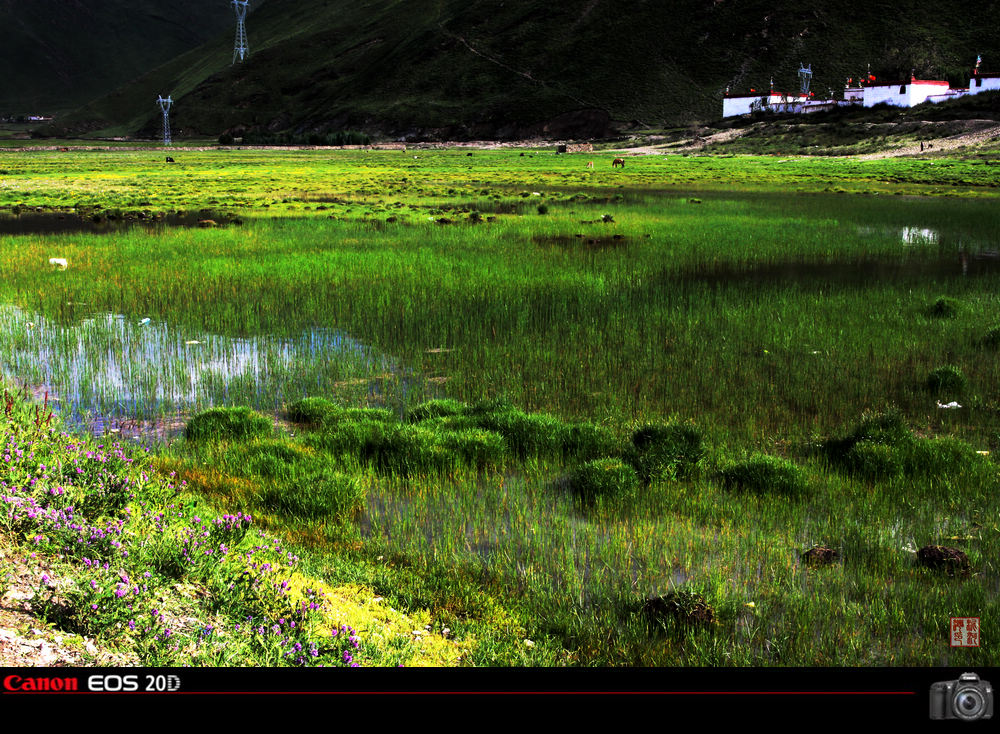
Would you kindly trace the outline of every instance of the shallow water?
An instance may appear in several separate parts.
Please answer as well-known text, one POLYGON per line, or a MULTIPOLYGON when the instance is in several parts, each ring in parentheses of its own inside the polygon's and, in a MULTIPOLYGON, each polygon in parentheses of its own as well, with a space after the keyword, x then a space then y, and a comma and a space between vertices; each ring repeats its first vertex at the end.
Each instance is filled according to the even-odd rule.
POLYGON ((145 212, 128 212, 124 213, 104 212, 85 213, 71 212, 28 212, 17 214, 6 212, 0 213, 0 235, 37 235, 82 233, 111 234, 138 227, 153 229, 172 227, 222 227, 241 224, 242 220, 229 213, 206 210, 163 213, 145 212))
POLYGON ((51 406, 65 419, 101 434, 107 429, 133 435, 150 433, 161 438, 179 433, 188 415, 214 405, 248 404, 271 413, 280 412, 284 403, 309 395, 327 395, 339 390, 358 400, 378 399, 400 381, 391 361, 345 333, 332 329, 313 329, 291 338, 262 337, 233 338, 176 328, 166 323, 102 313, 66 326, 11 305, 0 306, 0 371, 14 377, 40 397, 46 393, 51 406))

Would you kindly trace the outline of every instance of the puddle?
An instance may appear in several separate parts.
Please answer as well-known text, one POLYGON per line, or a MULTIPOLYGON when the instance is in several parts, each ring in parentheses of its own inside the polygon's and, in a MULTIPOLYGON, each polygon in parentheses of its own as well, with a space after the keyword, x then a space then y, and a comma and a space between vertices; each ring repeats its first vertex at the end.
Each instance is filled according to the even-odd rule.
POLYGON ((936 230, 928 228, 908 227, 904 227, 901 231, 901 241, 907 245, 915 245, 938 244, 940 239, 939 234, 936 230))
POLYGON ((121 315, 101 314, 67 326, 11 306, 0 306, 0 370, 39 395, 47 391, 49 403, 66 421, 99 434, 108 431, 164 439, 180 432, 188 415, 215 405, 248 405, 277 415, 285 403, 309 395, 343 394, 354 402, 370 402, 395 397, 395 390, 405 392, 413 377, 400 374, 386 357, 337 329, 313 329, 291 338, 268 337, 236 338, 195 332, 145 319, 128 319, 121 315))
POLYGON ((0 235, 35 235, 89 233, 114 233, 137 227, 152 229, 175 227, 223 227, 242 224, 242 220, 231 213, 208 210, 166 213, 145 211, 133 212, 119 212, 102 210, 90 213, 72 212, 25 212, 18 214, 0 211, 0 235))

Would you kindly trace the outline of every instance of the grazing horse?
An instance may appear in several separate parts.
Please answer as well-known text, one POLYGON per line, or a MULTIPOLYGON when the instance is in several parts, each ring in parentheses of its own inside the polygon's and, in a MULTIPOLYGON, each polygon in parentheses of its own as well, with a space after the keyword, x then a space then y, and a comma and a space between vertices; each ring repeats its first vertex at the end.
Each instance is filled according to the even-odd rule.
POLYGON ((615 158, 612 163, 613 168, 620 167, 625 168, 625 162, 624 158, 615 158))
POLYGON ((589 169, 593 169, 594 168, 594 164, 593 161, 589 161, 587 165, 588 170, 589 169))
POLYGON ((168 156, 167 158, 166 156, 166 162, 169 163, 173 163, 175 162, 173 158, 168 156))

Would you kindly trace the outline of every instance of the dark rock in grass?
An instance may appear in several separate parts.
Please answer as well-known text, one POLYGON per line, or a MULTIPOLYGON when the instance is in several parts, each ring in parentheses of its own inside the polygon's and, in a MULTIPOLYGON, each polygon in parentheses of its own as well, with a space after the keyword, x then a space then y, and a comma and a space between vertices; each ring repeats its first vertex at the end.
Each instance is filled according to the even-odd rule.
POLYGON ((715 612, 701 595, 690 591, 675 591, 662 596, 658 596, 648 599, 642 604, 641 613, 650 624, 657 626, 670 622, 685 627, 709 627, 715 620, 715 612))
POLYGON ((920 565, 930 568, 944 571, 951 576, 959 575, 964 576, 969 575, 971 569, 968 557, 964 552, 958 549, 934 545, 927 545, 917 551, 917 560, 920 565))
POLYGON ((203 411, 192 418, 185 427, 184 435, 187 440, 241 440, 270 437, 274 432, 274 427, 270 419, 246 407, 226 408, 219 407, 203 411))
POLYGON ((839 554, 834 550, 825 546, 815 546, 802 554, 802 558, 803 562, 810 566, 823 566, 832 564, 839 558, 839 554))

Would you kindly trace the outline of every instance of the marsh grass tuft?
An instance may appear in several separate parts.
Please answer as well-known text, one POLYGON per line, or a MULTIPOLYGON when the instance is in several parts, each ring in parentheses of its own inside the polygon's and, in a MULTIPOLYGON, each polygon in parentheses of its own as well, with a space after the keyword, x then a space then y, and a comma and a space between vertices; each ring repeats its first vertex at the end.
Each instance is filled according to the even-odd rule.
POLYGON ((435 418, 454 416, 465 414, 468 410, 468 406, 459 401, 451 399, 434 399, 419 404, 407 413, 407 419, 411 422, 419 422, 435 418))
POLYGON ((273 423, 270 419, 246 407, 219 407, 206 410, 193 417, 185 427, 184 436, 189 441, 214 441, 241 440, 270 437, 274 431, 273 423))
POLYGON ((874 482, 887 480, 901 475, 903 471, 903 463, 895 446, 868 440, 857 441, 843 456, 842 467, 849 474, 866 481, 874 482))
POLYGON ((934 318, 942 318, 951 319, 956 317, 962 310, 963 306, 962 302, 955 298, 944 296, 940 296, 928 309, 928 315, 934 318))
POLYGON ((261 500, 262 507, 288 517, 307 520, 346 519, 363 504, 364 493, 356 477, 323 468, 318 470, 301 474, 291 481, 269 486, 264 490, 261 500))
POLYGON ((802 468, 788 460, 769 455, 755 454, 745 460, 733 463, 723 468, 719 473, 722 484, 726 489, 762 493, 775 493, 790 496, 804 495, 808 489, 806 474, 802 468))
POLYGON ((935 368, 928 376, 925 383, 927 389, 938 397, 961 397, 967 389, 967 378, 961 369, 953 364, 935 368))
POLYGON ((690 477, 706 454, 701 432, 694 425, 674 423, 666 425, 646 425, 639 428, 633 433, 631 441, 631 450, 627 452, 627 457, 645 483, 657 480, 675 480, 690 477))
POLYGON ((1000 349, 1000 327, 995 327, 988 330, 978 342, 978 346, 985 349, 994 350, 1000 349))
POLYGON ((315 397, 308 397, 294 402, 288 406, 287 417, 291 422, 310 424, 320 424, 338 416, 342 413, 343 409, 326 399, 315 397))
POLYGON ((628 500, 636 491, 639 485, 639 478, 632 466, 618 458, 606 458, 587 462, 576 468, 569 477, 570 488, 585 506, 593 506, 599 504, 615 503, 628 500))

